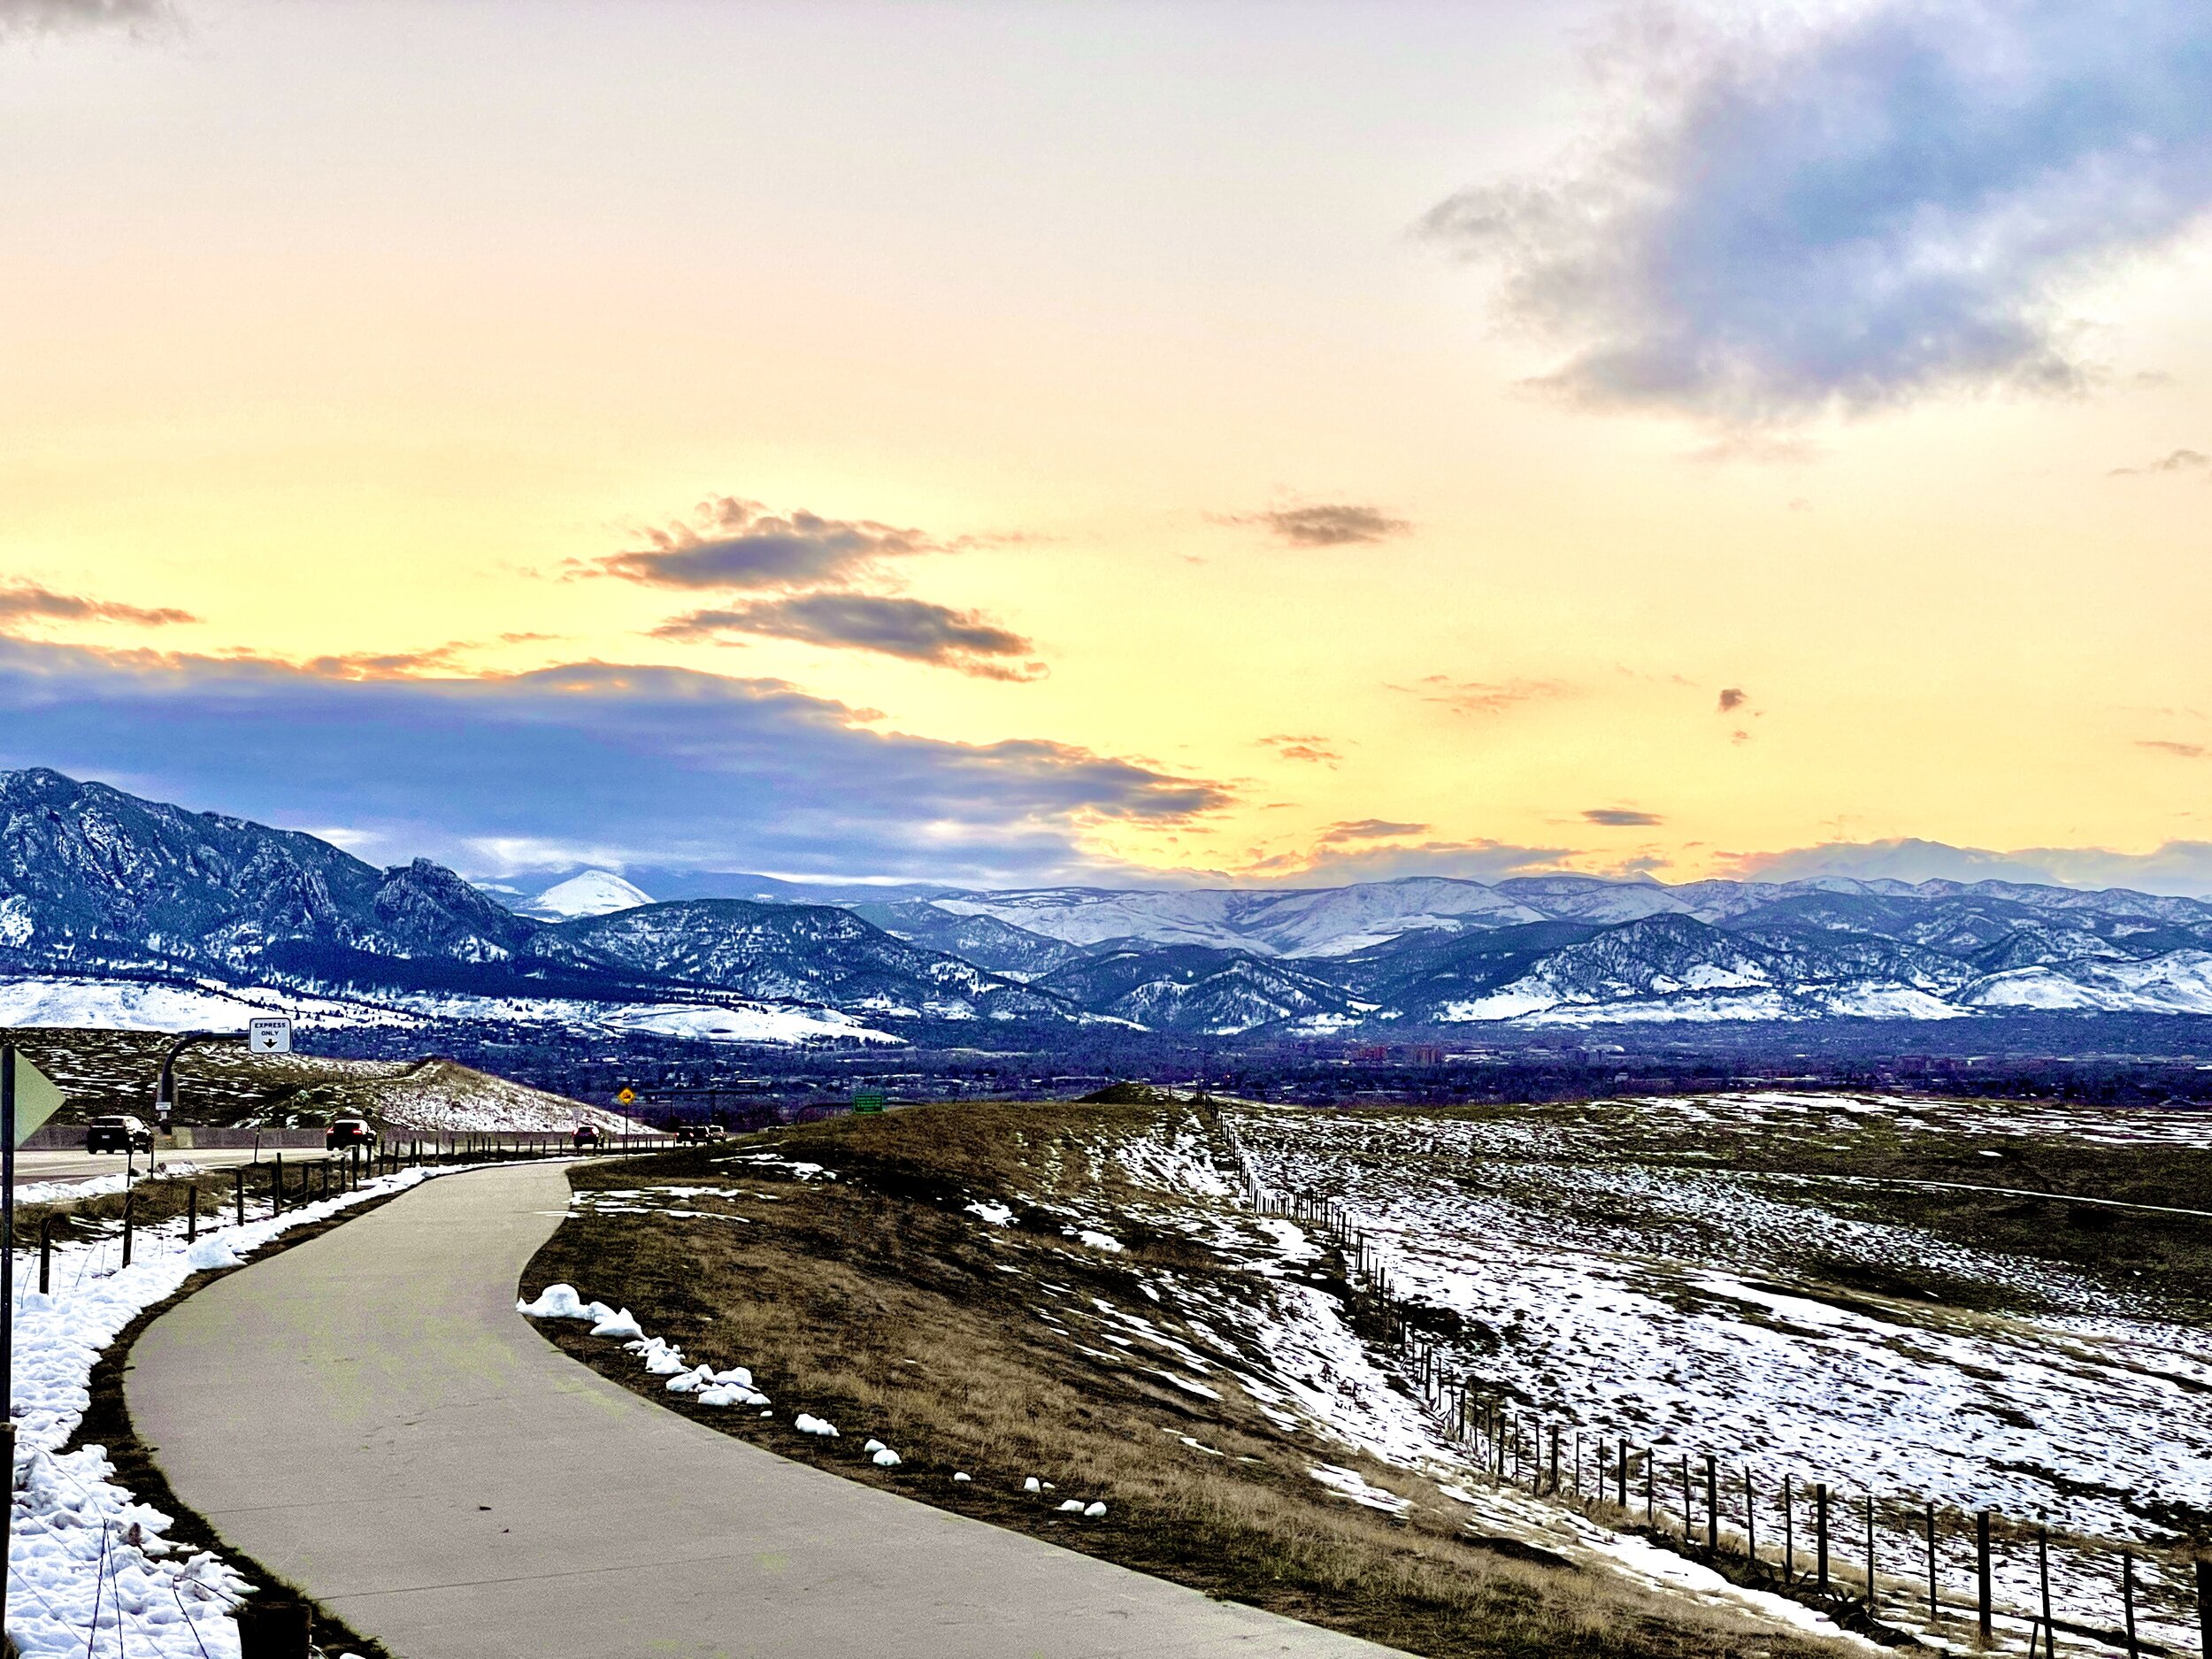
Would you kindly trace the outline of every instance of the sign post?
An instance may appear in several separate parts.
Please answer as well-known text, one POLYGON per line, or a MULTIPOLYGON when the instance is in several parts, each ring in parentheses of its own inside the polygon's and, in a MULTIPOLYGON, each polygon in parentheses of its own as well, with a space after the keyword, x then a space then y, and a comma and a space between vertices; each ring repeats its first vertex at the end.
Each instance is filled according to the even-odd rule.
POLYGON ((0 1628, 5 1628, 7 1565, 11 1551, 16 1441, 12 1399, 12 1314, 15 1292, 13 1205, 16 1152, 20 1141, 45 1123, 64 1102, 58 1089, 27 1061, 20 1057, 12 1043, 0 1044, 0 1257, 6 1268, 4 1292, 0 1294, 0 1401, 4 1402, 4 1421, 0 1423, 0 1466, 4 1466, 7 1486, 4 1508, 0 1508, 0 1628))

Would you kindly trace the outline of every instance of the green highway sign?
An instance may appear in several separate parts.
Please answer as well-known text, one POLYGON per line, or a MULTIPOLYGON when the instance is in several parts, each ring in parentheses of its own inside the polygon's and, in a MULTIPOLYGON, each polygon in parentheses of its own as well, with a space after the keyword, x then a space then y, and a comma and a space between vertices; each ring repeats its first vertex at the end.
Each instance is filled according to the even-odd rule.
POLYGON ((851 1109, 856 1113, 880 1113, 885 1110, 886 1097, 882 1090, 870 1089, 855 1090, 851 1098, 851 1109))

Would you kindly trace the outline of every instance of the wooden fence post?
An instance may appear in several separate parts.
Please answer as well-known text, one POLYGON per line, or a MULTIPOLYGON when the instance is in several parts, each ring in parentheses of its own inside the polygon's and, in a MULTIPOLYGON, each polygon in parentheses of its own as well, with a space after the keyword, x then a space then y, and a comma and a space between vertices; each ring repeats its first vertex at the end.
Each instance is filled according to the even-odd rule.
POLYGON ((1981 1646, 1987 1647, 1992 1640, 1993 1621, 1991 1512, 1985 1509, 1978 1512, 1977 1523, 1978 1640, 1981 1646))
POLYGON ((42 1219, 40 1233, 40 1255, 39 1289, 42 1295, 50 1293, 50 1278, 53 1216, 50 1214, 42 1219))
POLYGON ((2055 1638, 2052 1626, 2052 1611, 2050 1595, 2047 1525, 2038 1524, 2038 1548, 2040 1595, 2040 1613, 2047 1655, 2055 1654, 2055 1638))
POLYGON ((1705 1495, 1707 1506, 1707 1540, 1709 1555, 1717 1557, 1719 1546, 1717 1467, 1716 1455, 1709 1452, 1705 1457, 1705 1495))
POLYGON ((1693 1520, 1694 1517, 1689 1458, 1686 1452, 1679 1460, 1679 1468, 1683 1509, 1684 1540, 1686 1548, 1694 1547, 1693 1520))
POLYGON ((1758 1564, 1758 1555, 1755 1526, 1755 1493, 1753 1471, 1747 1462, 1743 1470, 1746 1506, 1746 1555, 1747 1563, 1755 1569, 1758 1564))
POLYGON ((188 1187, 188 1243, 196 1240, 198 1217, 198 1195, 196 1183, 188 1187))
POLYGON ((1617 1449, 1618 1460, 1617 1470, 1617 1504, 1625 1512, 1628 1502, 1628 1479, 1630 1448, 1628 1440, 1624 1436, 1619 1441, 1617 1449))
POLYGON ((1816 1577, 1816 1588, 1824 1594, 1828 1588, 1828 1488, 1825 1483, 1815 1483, 1816 1577))
POLYGON ((1877 1601, 1877 1570, 1874 1499, 1870 1492, 1865 1498, 1867 1610, 1870 1620, 1874 1616, 1877 1601))
POLYGON ((243 1226, 245 1220, 245 1171, 242 1165, 234 1170, 235 1193, 237 1225, 243 1226))
POLYGON ((2131 1552, 2123 1552, 2123 1579, 2124 1632, 2129 1659, 2139 1659, 2139 1647, 2135 1618, 2134 1570, 2131 1552))
POLYGON ((1786 1586, 1792 1581, 1794 1574, 1793 1536, 1793 1494, 1792 1476, 1786 1472, 1782 1480, 1781 1497, 1784 1523, 1785 1555, 1783 1581, 1786 1586))
POLYGON ((1926 1502, 1924 1513, 1926 1549, 1926 1564, 1930 1623, 1932 1627, 1939 1621, 1937 1571, 1937 1526, 1935 1504, 1932 1500, 1926 1502))

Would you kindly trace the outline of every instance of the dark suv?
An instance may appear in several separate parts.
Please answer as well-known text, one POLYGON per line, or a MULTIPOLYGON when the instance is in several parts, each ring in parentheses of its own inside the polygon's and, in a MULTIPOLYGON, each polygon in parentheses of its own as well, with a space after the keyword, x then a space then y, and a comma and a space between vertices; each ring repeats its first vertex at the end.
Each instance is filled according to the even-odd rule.
POLYGON ((87 1126, 85 1148, 88 1153, 142 1151, 150 1154, 154 1146, 154 1133, 137 1117, 126 1115, 110 1115, 91 1118, 87 1126))
POLYGON ((374 1144, 375 1135, 366 1119, 357 1117, 334 1118, 326 1130, 326 1150, 334 1150, 356 1145, 369 1146, 374 1144))

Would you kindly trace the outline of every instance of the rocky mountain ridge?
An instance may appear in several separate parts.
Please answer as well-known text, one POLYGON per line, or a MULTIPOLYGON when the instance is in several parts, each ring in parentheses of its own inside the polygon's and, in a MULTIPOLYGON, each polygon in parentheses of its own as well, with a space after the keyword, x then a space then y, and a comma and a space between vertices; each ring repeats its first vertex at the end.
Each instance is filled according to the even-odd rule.
MULTIPOLYGON (((0 774, 0 977, 179 974, 342 997, 380 987, 483 999, 528 997, 824 1010, 886 1026, 981 1020, 1060 1027, 1106 1022, 1161 1032, 1216 1035, 1475 1031, 1486 1025, 1955 1018, 2016 1012, 2212 1015, 2212 902, 1999 882, 1705 881, 1684 886, 1557 875, 1483 883, 1432 878, 1305 890, 1047 888, 1001 893, 851 886, 829 903, 804 902, 817 890, 765 878, 738 878, 751 896, 625 903, 646 890, 609 872, 579 872, 516 910, 426 859, 380 870, 314 836, 179 808, 37 769, 0 774)), ((728 1021, 729 1031, 787 1028, 788 1020, 728 1021)))

